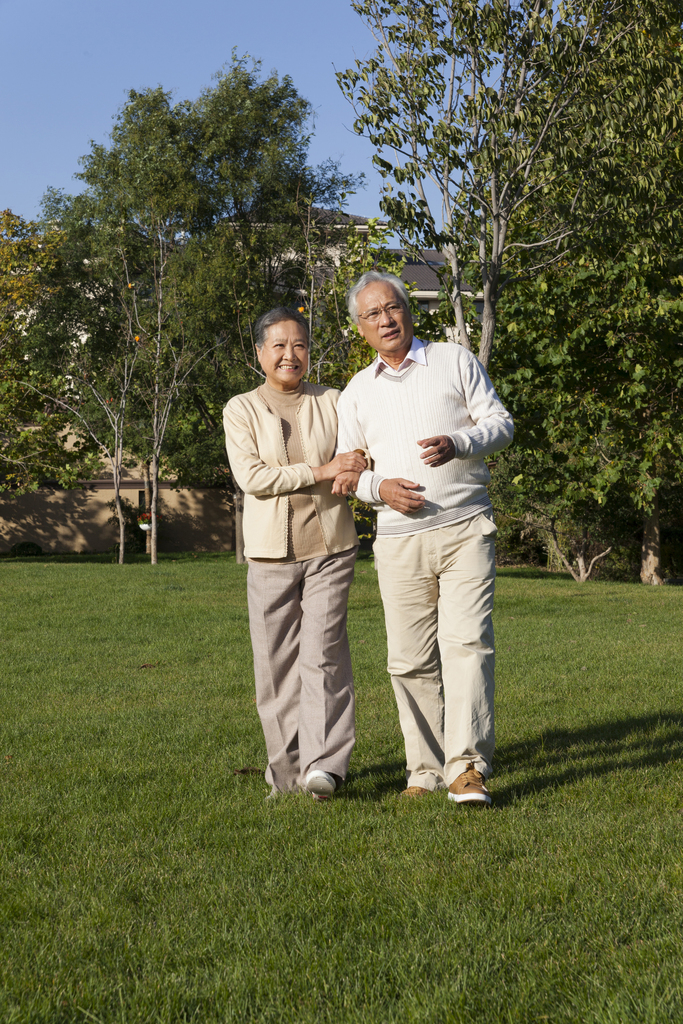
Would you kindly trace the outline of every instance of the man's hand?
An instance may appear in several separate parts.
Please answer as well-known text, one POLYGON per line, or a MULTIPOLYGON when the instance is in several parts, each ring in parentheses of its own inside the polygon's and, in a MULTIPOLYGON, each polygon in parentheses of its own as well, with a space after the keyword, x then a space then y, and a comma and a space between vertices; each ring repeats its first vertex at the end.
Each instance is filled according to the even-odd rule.
POLYGON ((409 513, 417 511, 423 507, 425 503, 424 495, 414 493, 421 485, 402 478, 384 479, 379 488, 379 495, 383 502, 387 504, 393 509, 402 513, 409 513))
POLYGON ((426 449, 420 456, 429 466, 433 468, 447 463, 456 457, 457 452, 455 444, 452 438, 446 435, 439 435, 424 440, 416 441, 418 445, 426 449))
POLYGON ((332 486, 332 493, 336 495, 347 496, 353 493, 357 490, 360 474, 359 472, 348 472, 341 473, 336 476, 332 486))
POLYGON ((316 482, 330 480, 334 480, 339 474, 352 473, 359 476, 361 472, 367 468, 367 463, 365 458, 355 450, 354 452, 340 453, 327 464, 319 467, 311 467, 313 471, 314 477, 316 482))

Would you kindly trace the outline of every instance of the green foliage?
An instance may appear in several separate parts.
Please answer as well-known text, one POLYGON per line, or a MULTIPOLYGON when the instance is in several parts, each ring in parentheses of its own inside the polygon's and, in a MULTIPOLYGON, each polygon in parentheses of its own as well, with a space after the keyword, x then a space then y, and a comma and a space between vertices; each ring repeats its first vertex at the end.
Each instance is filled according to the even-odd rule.
POLYGON ((501 324, 509 339, 494 356, 493 370, 501 396, 516 418, 516 449, 500 460, 507 476, 501 491, 503 509, 552 531, 560 525, 569 546, 575 550, 588 538, 602 548, 632 546, 663 487, 682 484, 683 474, 678 453, 683 443, 683 291, 683 278, 660 257, 654 244, 642 244, 613 252, 605 244, 543 272, 536 280, 516 284, 501 307, 501 324))
POLYGON ((55 369, 37 359, 28 338, 35 307, 52 296, 55 271, 59 263, 63 234, 53 229, 42 231, 37 223, 27 222, 7 210, 0 214, 0 491, 18 494, 35 489, 43 478, 57 479, 62 486, 70 486, 89 469, 88 447, 67 436, 68 418, 43 396, 53 390, 55 369))
POLYGON ((600 503, 589 495, 570 495, 563 481, 557 479, 552 471, 554 450, 533 452, 514 446, 497 456, 489 489, 499 531, 496 547, 497 565, 516 564, 541 565, 564 572, 568 567, 581 579, 583 565, 584 578, 634 580, 637 576, 642 518, 629 499, 628 491, 622 486, 616 488, 600 503))
POLYGON ((310 378, 317 383, 342 388, 354 374, 369 364, 375 355, 365 342, 348 315, 346 297, 349 290, 362 274, 371 269, 400 274, 404 259, 387 251, 386 242, 388 229, 372 218, 361 232, 353 225, 337 227, 334 222, 318 224, 314 220, 306 226, 307 260, 304 269, 307 292, 302 309, 309 319, 312 337, 310 378))
MULTIPOLYGON (((261 77, 259 64, 234 56, 197 100, 175 103, 161 87, 132 92, 116 116, 108 145, 92 144, 79 176, 88 188, 77 198, 49 192, 44 203, 45 225, 60 225, 59 259, 51 286, 31 314, 30 339, 35 358, 52 378, 41 392, 60 408, 72 431, 109 462, 117 491, 123 464, 133 460, 151 467, 152 561, 156 560, 156 507, 159 476, 173 476, 180 485, 229 483, 220 412, 229 396, 252 387, 259 379, 251 350, 250 325, 266 309, 296 296, 302 249, 299 200, 333 202, 358 181, 330 162, 315 170, 306 165, 311 109, 288 78, 261 77)), ((126 522, 120 513, 120 559, 124 557, 126 522)))
MULTIPOLYGON (((127 351, 136 363, 126 406, 125 449, 157 472, 176 478, 181 485, 228 483, 229 475, 222 434, 222 408, 229 397, 259 382, 251 338, 251 325, 260 314, 277 303, 297 301, 304 256, 300 213, 316 202, 339 203, 359 179, 342 174, 332 161, 315 170, 306 165, 311 109, 288 78, 259 78, 259 64, 233 55, 233 60, 195 102, 175 103, 161 87, 132 93, 115 119, 109 146, 93 145, 80 176, 89 186, 84 196, 46 204, 46 217, 70 225, 70 241, 83 237, 94 250, 83 266, 102 280, 102 288, 86 290, 96 319, 105 303, 112 331, 103 334, 101 322, 78 332, 100 348, 93 334, 97 331, 108 353, 127 351)), ((61 350, 70 359, 75 347, 67 342, 61 350)))
POLYGON ((366 135, 376 148, 375 164, 387 181, 382 208, 407 246, 435 248, 447 255, 442 277, 461 343, 470 348, 462 297, 465 284, 483 293, 484 308, 478 356, 486 367, 492 351, 498 301, 508 281, 520 272, 552 263, 574 237, 631 209, 634 200, 649 223, 666 221, 674 206, 669 199, 671 166, 661 157, 678 146, 679 115, 683 86, 679 47, 682 10, 679 0, 608 1, 598 7, 584 0, 475 3, 452 0, 413 4, 395 0, 356 0, 352 6, 366 20, 378 44, 375 53, 338 75, 339 84, 356 109, 355 131, 366 135))
POLYGON ((7 209, 0 213, 0 351, 17 344, 29 318, 31 308, 46 288, 49 272, 55 264, 57 248, 61 239, 59 232, 51 231, 43 233, 35 222, 27 222, 7 209))
POLYGON ((682 481, 683 471, 677 454, 683 443, 683 311, 682 278, 649 260, 647 252, 640 251, 614 259, 590 255, 545 273, 537 281, 519 286, 505 308, 504 327, 510 340, 494 364, 501 396, 516 417, 518 445, 531 454, 526 472, 549 493, 569 501, 590 499, 601 505, 615 487, 627 487, 635 507, 648 510, 663 480, 682 481))

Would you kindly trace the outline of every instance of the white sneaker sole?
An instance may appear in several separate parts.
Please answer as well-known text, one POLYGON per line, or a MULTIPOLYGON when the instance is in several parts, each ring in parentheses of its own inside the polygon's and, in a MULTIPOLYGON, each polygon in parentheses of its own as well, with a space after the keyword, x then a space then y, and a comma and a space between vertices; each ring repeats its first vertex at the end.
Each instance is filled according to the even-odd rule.
POLYGON ((318 799, 329 799, 334 793, 336 788, 334 780, 329 774, 320 770, 309 773, 306 779, 306 788, 311 795, 318 799))
POLYGON ((455 794, 449 792, 448 799, 457 803, 482 803, 488 805, 492 804, 490 795, 482 794, 461 795, 455 794))

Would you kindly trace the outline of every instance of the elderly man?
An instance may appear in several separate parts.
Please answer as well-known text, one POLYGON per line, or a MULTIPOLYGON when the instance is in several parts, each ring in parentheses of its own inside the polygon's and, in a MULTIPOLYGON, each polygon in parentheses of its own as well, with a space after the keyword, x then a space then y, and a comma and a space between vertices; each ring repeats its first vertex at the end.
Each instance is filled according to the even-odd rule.
MULTIPOLYGON (((496 530, 487 488, 490 477, 484 460, 510 443, 513 435, 513 420, 501 403, 485 370, 474 355, 458 344, 425 343, 414 337, 405 287, 396 276, 372 271, 363 275, 348 295, 349 312, 363 337, 378 355, 371 365, 354 376, 338 402, 339 451, 366 449, 374 464, 360 475, 356 496, 378 508, 375 554, 387 629, 388 662, 406 748, 406 796, 420 796, 445 787, 452 801, 481 807, 492 803, 485 781, 491 772, 494 747, 494 646, 492 620, 495 572, 494 541, 496 530)), ((344 494, 356 481, 340 473, 334 484, 335 493, 344 494)))

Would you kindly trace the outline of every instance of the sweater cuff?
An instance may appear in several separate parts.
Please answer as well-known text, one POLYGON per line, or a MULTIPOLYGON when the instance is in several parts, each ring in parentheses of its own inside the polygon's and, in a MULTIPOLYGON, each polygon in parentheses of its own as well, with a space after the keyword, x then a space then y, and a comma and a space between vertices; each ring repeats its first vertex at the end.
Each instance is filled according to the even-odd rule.
POLYGON ((382 500, 379 495, 379 488, 384 478, 371 470, 364 470, 360 476, 358 486, 355 493, 357 498, 369 504, 373 505, 382 504, 382 500))
POLYGON ((315 476, 312 467, 306 463, 299 464, 307 471, 306 474, 310 479, 308 483, 301 484, 300 486, 301 488, 310 487, 315 484, 315 476))
POLYGON ((471 444, 468 437, 461 432, 458 432, 452 435, 448 435, 454 443, 455 449, 455 458, 466 458, 471 452, 471 444))
POLYGON ((381 484, 385 478, 376 473, 372 472, 372 478, 370 483, 370 487, 373 501, 376 504, 381 504, 383 503, 379 492, 381 484))

